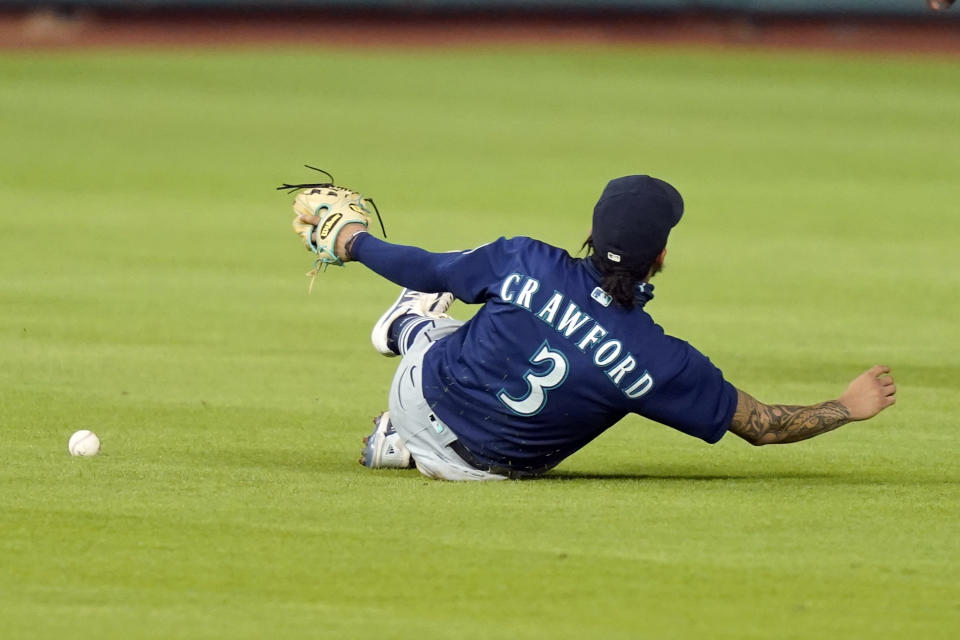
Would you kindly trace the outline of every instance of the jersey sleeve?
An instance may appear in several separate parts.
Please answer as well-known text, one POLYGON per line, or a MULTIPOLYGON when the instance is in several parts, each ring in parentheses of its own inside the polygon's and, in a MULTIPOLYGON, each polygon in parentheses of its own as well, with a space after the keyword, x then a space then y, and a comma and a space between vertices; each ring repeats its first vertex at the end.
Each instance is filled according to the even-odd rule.
POLYGON ((495 241, 470 250, 442 253, 429 252, 418 247, 393 244, 382 240, 367 232, 358 236, 352 248, 352 257, 380 275, 397 284, 414 290, 433 293, 450 291, 458 299, 468 303, 483 303, 490 295, 494 287, 510 270, 510 266, 522 250, 522 238, 507 239, 502 237, 495 241))
POLYGON ((676 374, 666 380, 658 381, 656 389, 646 398, 639 414, 712 444, 720 440, 727 431, 736 409, 738 400, 736 388, 724 379, 722 372, 705 355, 689 344, 679 339, 668 337, 674 344, 677 351, 675 357, 679 367, 676 374))

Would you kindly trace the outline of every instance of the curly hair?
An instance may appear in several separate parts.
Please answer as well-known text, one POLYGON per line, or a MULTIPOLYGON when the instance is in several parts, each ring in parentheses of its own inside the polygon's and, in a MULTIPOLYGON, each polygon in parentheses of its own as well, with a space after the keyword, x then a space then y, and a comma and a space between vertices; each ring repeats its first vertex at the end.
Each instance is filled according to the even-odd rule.
POLYGON ((586 259, 591 261, 601 273, 602 279, 601 287, 613 300, 617 305, 626 309, 632 309, 635 305, 637 283, 645 281, 654 265, 655 259, 648 264, 641 264, 637 269, 628 269, 621 266, 596 254, 591 234, 583 243, 580 251, 586 251, 586 259))

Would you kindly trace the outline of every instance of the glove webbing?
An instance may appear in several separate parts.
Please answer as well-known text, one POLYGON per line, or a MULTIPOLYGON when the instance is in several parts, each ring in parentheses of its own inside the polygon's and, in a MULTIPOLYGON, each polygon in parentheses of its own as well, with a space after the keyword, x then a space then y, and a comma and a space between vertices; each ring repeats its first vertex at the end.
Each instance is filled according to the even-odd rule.
MULTIPOLYGON (((289 193, 303 189, 312 188, 320 188, 337 187, 333 175, 326 171, 309 165, 303 165, 307 168, 322 173, 328 177, 331 181, 324 183, 283 184, 275 189, 280 190, 285 190, 289 193)), ((362 197, 362 200, 369 202, 374 209, 384 237, 385 239, 387 236, 381 215, 375 202, 372 198, 362 197)), ((310 247, 315 253, 317 249, 315 246, 310 247)), ((311 240, 309 245, 314 245, 311 240)), ((314 225, 314 230, 316 229, 316 225, 314 225)))

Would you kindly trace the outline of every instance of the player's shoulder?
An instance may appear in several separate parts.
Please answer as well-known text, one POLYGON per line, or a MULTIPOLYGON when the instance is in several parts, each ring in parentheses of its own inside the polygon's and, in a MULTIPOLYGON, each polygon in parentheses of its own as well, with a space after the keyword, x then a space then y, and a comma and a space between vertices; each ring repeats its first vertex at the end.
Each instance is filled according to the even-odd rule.
POLYGON ((718 368, 709 356, 688 341, 664 332, 661 342, 666 352, 671 354, 670 359, 678 372, 686 370, 703 370, 710 371, 718 368))
POLYGON ((559 261, 570 261, 575 260, 566 250, 547 243, 538 239, 526 236, 514 236, 509 238, 505 237, 498 238, 497 242, 502 242, 505 248, 522 256, 559 261))

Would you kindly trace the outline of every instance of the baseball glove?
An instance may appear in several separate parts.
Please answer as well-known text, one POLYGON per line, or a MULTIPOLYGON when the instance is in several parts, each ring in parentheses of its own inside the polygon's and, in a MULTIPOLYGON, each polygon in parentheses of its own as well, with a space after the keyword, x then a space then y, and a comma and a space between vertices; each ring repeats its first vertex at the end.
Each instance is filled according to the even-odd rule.
POLYGON ((351 223, 358 223, 366 227, 370 224, 370 206, 376 214, 385 238, 386 234, 378 209, 372 199, 348 188, 335 185, 333 176, 327 172, 305 164, 306 167, 325 174, 331 181, 322 183, 282 184, 277 190, 286 190, 290 193, 298 191, 293 203, 294 216, 293 229, 302 239, 307 249, 318 256, 314 270, 307 274, 314 277, 318 270, 331 264, 341 266, 343 262, 335 253, 337 237, 344 226, 351 223), (300 215, 315 216, 320 220, 315 224, 307 224, 300 219, 300 215))

